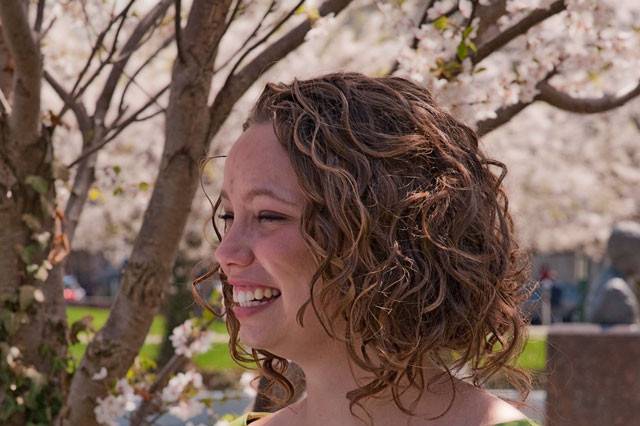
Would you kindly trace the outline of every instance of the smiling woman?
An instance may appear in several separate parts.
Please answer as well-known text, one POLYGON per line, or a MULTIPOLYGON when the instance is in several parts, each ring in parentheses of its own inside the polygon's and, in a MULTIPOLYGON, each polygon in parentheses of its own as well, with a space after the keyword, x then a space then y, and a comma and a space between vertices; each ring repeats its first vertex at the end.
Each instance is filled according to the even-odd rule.
POLYGON ((233 357, 239 361, 257 361, 263 374, 293 394, 292 387, 283 374, 290 359, 300 365, 306 377, 306 395, 285 408, 270 415, 254 414, 238 421, 242 424, 255 420, 255 425, 309 425, 402 424, 491 425, 524 419, 522 412, 481 389, 482 382, 502 369, 525 393, 529 385, 526 374, 511 366, 524 341, 524 322, 519 306, 525 296, 526 263, 513 238, 506 197, 501 187, 506 168, 481 154, 474 132, 437 107, 428 92, 402 77, 372 78, 353 73, 338 73, 289 84, 268 84, 247 121, 243 134, 232 147, 225 165, 223 190, 216 206, 224 225, 215 254, 220 269, 233 357), (494 165, 502 172, 498 178, 489 168, 494 165))

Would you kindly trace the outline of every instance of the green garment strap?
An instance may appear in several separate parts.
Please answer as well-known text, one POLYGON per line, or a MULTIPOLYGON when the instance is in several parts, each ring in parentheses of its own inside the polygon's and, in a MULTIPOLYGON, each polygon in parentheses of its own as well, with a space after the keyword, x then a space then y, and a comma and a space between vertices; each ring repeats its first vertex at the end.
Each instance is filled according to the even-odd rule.
POLYGON ((247 414, 246 414, 236 419, 230 423, 230 426, 246 426, 250 424, 252 422, 268 415, 270 413, 252 412, 247 414))
MULTIPOLYGON (((232 422, 231 422, 230 426, 247 426, 252 422, 268 415, 270 413, 262 413, 256 412, 254 413, 249 413, 236 419, 232 422)), ((531 420, 527 419, 522 419, 524 420, 520 420, 497 424, 494 426, 538 426, 538 424, 531 420)))

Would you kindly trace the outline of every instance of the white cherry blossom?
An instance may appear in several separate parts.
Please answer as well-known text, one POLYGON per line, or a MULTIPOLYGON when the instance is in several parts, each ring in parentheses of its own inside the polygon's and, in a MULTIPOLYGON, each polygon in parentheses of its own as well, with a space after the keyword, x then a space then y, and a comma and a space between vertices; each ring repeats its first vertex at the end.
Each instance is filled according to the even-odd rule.
POLYGON ((206 330, 201 330, 194 326, 193 320, 189 319, 174 329, 170 338, 175 350, 175 354, 183 355, 189 358, 195 355, 208 351, 215 340, 215 336, 213 332, 206 330))

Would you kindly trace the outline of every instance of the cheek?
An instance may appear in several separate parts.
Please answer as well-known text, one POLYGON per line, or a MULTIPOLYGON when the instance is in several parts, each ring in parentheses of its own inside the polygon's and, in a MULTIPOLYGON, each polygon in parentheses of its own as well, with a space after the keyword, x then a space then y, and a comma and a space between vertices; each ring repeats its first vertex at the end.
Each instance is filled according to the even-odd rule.
POLYGON ((279 280, 278 284, 284 286, 289 286, 293 284, 304 289, 308 288, 309 282, 315 271, 315 264, 314 259, 310 250, 306 245, 298 229, 292 226, 290 229, 284 229, 276 235, 264 240, 256 249, 261 255, 263 265, 275 280, 279 280))

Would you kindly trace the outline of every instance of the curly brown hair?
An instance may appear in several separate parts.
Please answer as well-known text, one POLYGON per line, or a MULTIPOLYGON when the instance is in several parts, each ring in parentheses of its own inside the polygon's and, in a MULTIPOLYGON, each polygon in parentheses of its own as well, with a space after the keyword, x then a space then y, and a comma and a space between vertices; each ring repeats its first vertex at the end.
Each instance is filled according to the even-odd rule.
MULTIPOLYGON (((369 382, 346 394, 352 406, 389 388, 398 409, 413 414, 400 397, 407 382, 422 394, 428 386, 423 367, 432 361, 452 383, 455 372, 466 366, 472 384, 479 386, 501 369, 524 395, 529 390, 529 376, 511 364, 525 340, 525 320, 519 305, 527 297, 528 261, 516 244, 507 199, 501 185, 507 170, 503 163, 487 158, 479 149, 476 133, 437 106, 428 91, 408 80, 397 77, 372 78, 358 73, 334 73, 307 80, 295 80, 290 84, 267 84, 245 125, 271 122, 279 142, 285 147, 307 201, 300 221, 301 232, 319 265, 310 285, 309 300, 299 310, 297 319, 301 326, 304 310, 311 306, 327 333, 345 343, 352 362, 372 375, 369 382), (347 328, 337 330, 332 319, 342 317, 347 328), (499 176, 493 175, 492 166, 500 170, 499 176)), ((292 395, 292 386, 283 375, 288 361, 261 349, 248 352, 238 343, 239 323, 230 309, 226 310, 232 356, 239 362, 256 361, 266 376, 283 385, 292 395)), ((223 291, 228 308, 233 300, 227 283, 223 291)))

